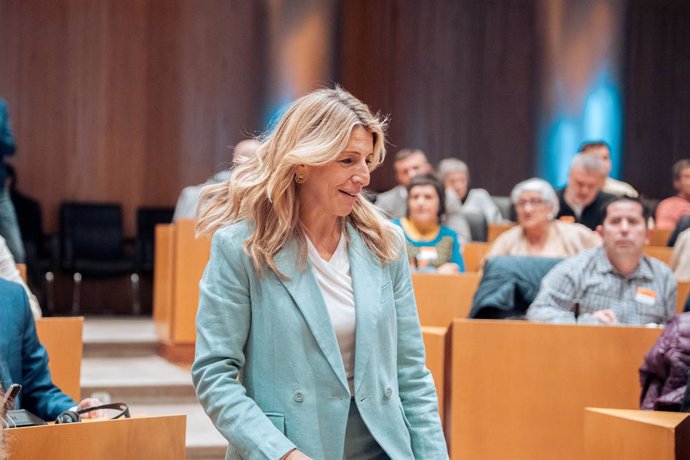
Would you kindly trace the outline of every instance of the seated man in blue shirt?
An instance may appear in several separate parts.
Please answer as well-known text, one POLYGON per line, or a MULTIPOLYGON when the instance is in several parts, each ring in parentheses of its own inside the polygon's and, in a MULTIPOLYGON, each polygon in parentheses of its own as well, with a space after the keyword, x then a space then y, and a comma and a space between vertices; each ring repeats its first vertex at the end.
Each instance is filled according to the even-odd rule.
POLYGON ((603 206, 604 223, 596 228, 603 240, 603 246, 587 250, 556 265, 543 279, 540 290, 527 313, 528 320, 562 323, 604 324, 664 324, 674 316, 676 305, 676 282, 669 267, 656 259, 645 256, 642 251, 649 235, 644 207, 638 198, 617 197, 603 206))
MULTIPOLYGON (((61 413, 67 410, 77 410, 100 404, 98 400, 91 398, 84 399, 78 404, 53 384, 48 367, 48 357, 45 349, 38 340, 35 324, 25 291, 19 284, 0 279, 0 383, 3 390, 7 390, 12 383, 22 384, 22 390, 15 402, 19 408, 23 408, 45 420, 52 421, 61 413)), ((94 412, 83 416, 95 416, 94 412)))

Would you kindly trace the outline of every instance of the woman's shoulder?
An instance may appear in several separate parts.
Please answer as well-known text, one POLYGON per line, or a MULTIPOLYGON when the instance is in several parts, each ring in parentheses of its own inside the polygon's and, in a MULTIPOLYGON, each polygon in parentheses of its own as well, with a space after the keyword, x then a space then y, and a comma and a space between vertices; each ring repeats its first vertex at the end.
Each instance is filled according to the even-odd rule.
POLYGON ((236 248, 242 248, 244 241, 251 235, 251 224, 246 221, 240 221, 222 227, 215 231, 212 237, 212 246, 218 246, 229 249, 236 248))

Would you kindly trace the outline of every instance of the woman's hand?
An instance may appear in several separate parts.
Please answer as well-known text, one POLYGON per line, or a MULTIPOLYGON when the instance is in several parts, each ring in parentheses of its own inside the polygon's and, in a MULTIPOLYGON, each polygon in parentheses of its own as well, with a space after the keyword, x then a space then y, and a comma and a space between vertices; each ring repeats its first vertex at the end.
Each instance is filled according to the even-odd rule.
POLYGON ((297 449, 293 449, 280 459, 283 460, 313 460, 308 456, 301 452, 297 449))
POLYGON ((455 274, 460 273, 460 270, 458 265, 454 263, 445 263, 443 264, 437 268, 437 273, 442 274, 455 274))

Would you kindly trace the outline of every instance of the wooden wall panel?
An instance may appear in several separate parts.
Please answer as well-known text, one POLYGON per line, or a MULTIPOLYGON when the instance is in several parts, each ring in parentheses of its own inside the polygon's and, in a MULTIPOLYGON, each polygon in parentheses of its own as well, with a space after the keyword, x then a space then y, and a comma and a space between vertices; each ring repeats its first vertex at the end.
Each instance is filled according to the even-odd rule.
POLYGON ((421 8, 417 1, 385 0, 374 2, 355 0, 343 2, 341 29, 341 83, 375 109, 391 115, 389 134, 390 154, 385 164, 372 178, 372 189, 384 190, 394 185, 392 157, 402 147, 418 147, 425 150, 434 164, 446 157, 457 157, 466 161, 471 171, 473 185, 486 188, 496 194, 507 194, 515 183, 532 175, 535 157, 533 100, 535 96, 535 41, 534 4, 533 0, 451 1, 435 1, 421 8))
POLYGON ((682 0, 660 0, 652 2, 641 0, 629 0, 626 30, 626 76, 624 124, 624 177, 649 197, 664 198, 675 193, 672 184, 672 165, 681 158, 690 158, 690 84, 690 2, 682 0))
POLYGON ((261 3, 219 0, 199 2, 179 0, 69 0, 48 3, 38 0, 0 0, 0 41, 3 45, 3 65, 0 69, 0 97, 7 99, 18 146, 17 156, 12 160, 19 173, 19 188, 43 203, 47 230, 57 229, 57 208, 61 200, 110 201, 124 203, 126 232, 133 234, 136 207, 144 205, 173 205, 182 186, 203 182, 212 173, 228 166, 232 145, 260 128, 262 67, 260 34, 262 17, 261 3))

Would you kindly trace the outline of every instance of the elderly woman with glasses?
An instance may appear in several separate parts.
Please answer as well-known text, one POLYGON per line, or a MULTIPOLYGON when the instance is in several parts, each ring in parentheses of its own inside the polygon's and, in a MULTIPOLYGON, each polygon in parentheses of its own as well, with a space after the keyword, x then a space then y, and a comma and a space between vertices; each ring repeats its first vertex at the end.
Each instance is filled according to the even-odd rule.
POLYGON ((511 192, 511 200, 517 211, 518 225, 502 234, 497 238, 489 252, 487 258, 498 255, 525 255, 549 257, 568 257, 578 253, 583 250, 601 244, 600 236, 583 225, 555 220, 559 207, 559 202, 555 191, 546 181, 536 178, 532 178, 516 185, 511 192))

